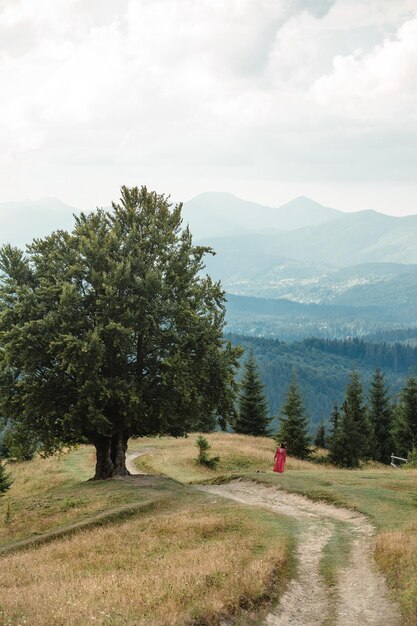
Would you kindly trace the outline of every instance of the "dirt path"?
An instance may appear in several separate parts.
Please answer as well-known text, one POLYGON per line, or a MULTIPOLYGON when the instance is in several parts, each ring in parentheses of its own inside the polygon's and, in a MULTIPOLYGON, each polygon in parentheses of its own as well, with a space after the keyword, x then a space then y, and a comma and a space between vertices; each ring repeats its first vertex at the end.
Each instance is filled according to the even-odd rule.
POLYGON ((126 455, 126 467, 130 474, 135 475, 146 475, 140 473, 137 469, 134 464, 135 459, 145 454, 155 448, 144 448, 139 451, 127 452, 126 455))
POLYGON ((300 520, 300 532, 298 536, 298 575, 290 584, 275 611, 269 614, 264 622, 265 626, 316 626, 333 623, 337 626, 380 626, 384 624, 399 626, 401 622, 399 611, 389 598, 385 581, 376 569, 373 560, 373 551, 375 530, 366 517, 355 512, 319 502, 314 502, 301 496, 287 493, 283 490, 241 480, 218 486, 202 486, 201 490, 247 504, 265 508, 300 520), (319 568, 323 548, 334 533, 337 522, 345 524, 352 539, 351 557, 340 572, 336 593, 330 594, 321 578, 319 568))

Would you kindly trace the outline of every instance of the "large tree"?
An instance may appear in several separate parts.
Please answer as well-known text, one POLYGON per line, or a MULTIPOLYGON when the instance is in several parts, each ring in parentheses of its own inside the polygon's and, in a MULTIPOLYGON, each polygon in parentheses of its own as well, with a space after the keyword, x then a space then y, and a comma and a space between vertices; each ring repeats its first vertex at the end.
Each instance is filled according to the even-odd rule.
POLYGON ((293 374, 284 403, 281 409, 281 413, 279 429, 276 439, 277 442, 285 442, 288 454, 303 459, 307 458, 311 455, 310 444, 310 437, 308 433, 308 426, 309 420, 305 415, 303 399, 296 379, 295 374, 293 374))
POLYGON ((180 436, 193 429, 201 416, 215 414, 225 421, 234 417, 235 384, 234 377, 240 352, 223 339, 225 295, 220 286, 202 273, 204 256, 211 249, 194 245, 188 228, 182 229, 181 205, 172 206, 168 197, 140 188, 122 188, 121 202, 110 209, 76 216, 73 232, 59 231, 31 243, 26 253, 7 245, 0 252, 0 266, 3 273, 0 297, 0 411, 14 423, 23 424, 41 444, 47 454, 65 445, 86 441, 96 446, 96 479, 126 474, 125 454, 129 437, 162 434, 180 436))
POLYGON ((244 372, 239 399, 239 405, 238 416, 234 426, 235 431, 238 433, 257 436, 266 436, 271 419, 269 416, 268 404, 264 392, 264 386, 260 378, 255 358, 251 353, 244 366, 244 372))
POLYGON ((372 458, 377 461, 388 464, 390 463, 390 458, 393 451, 393 441, 391 432, 392 428, 393 414, 392 408, 383 372, 377 367, 371 384, 369 398, 369 416, 371 423, 373 438, 372 458))

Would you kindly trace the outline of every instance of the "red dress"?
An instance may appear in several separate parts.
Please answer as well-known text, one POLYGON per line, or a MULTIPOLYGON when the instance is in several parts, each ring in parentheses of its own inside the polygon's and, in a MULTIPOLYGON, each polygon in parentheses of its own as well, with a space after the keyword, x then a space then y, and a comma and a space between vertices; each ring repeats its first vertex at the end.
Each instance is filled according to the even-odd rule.
POLYGON ((284 468, 286 457, 286 450, 287 449, 278 447, 274 456, 275 462, 273 469, 274 472, 282 473, 284 472, 284 468))

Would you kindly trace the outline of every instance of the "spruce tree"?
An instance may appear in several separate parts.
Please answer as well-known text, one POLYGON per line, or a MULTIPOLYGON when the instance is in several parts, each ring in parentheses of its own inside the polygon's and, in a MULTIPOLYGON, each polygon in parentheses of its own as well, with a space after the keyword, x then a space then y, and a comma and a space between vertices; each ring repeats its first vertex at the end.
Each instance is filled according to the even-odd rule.
POLYGON ((308 434, 308 419, 305 415, 303 401, 295 376, 293 375, 284 403, 281 409, 280 427, 276 439, 277 442, 285 442, 288 454, 303 459, 307 458, 311 455, 310 446, 310 438, 308 434))
POLYGON ((327 446, 327 441, 325 428, 323 420, 322 419, 319 423, 314 440, 314 445, 319 448, 326 448, 327 446))
POLYGON ((9 474, 6 470, 5 467, 1 461, 0 462, 0 496, 7 491, 10 487, 12 483, 11 478, 9 474))
POLYGON ((352 371, 350 381, 345 392, 345 399, 342 406, 342 412, 340 417, 337 421, 337 426, 332 437, 330 448, 330 460, 334 463, 343 467, 352 468, 358 467, 360 460, 367 455, 369 431, 367 424, 366 408, 363 404, 363 391, 358 372, 352 371))
POLYGON ((328 444, 330 450, 332 446, 332 442, 335 437, 340 421, 340 415, 339 408, 337 403, 335 403, 333 409, 330 419, 331 428, 328 439, 328 444))
POLYGON ((396 450, 401 456, 405 456, 415 448, 417 448, 417 381, 416 377, 410 376, 400 395, 400 401, 397 408, 394 429, 394 436, 397 449, 396 450))
POLYGON ((255 359, 251 353, 248 359, 244 366, 244 373, 241 385, 241 390, 239 398, 239 409, 234 428, 237 433, 258 436, 264 436, 268 435, 268 429, 271 418, 269 417, 268 405, 264 393, 264 386, 261 381, 255 359))
POLYGON ((377 366, 370 389, 369 416, 371 424, 373 437, 373 443, 372 458, 378 462, 389 464, 391 455, 393 450, 393 443, 391 431, 393 418, 391 405, 387 387, 386 386, 383 372, 377 366))

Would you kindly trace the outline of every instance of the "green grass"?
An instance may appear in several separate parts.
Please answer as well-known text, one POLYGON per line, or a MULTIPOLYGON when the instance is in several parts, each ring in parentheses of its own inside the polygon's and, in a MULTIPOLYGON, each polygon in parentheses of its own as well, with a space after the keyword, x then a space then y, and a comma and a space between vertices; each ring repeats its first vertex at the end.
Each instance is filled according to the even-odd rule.
POLYGON ((335 521, 333 523, 335 529, 333 534, 323 550, 320 566, 320 572, 328 587, 334 587, 337 583, 337 574, 339 569, 346 566, 350 554, 352 539, 350 529, 343 523, 335 521))
POLYGON ((83 447, 70 453, 46 459, 38 458, 32 462, 12 464, 8 465, 14 481, 10 490, 0 500, 0 550, 4 550, 20 541, 41 538, 50 533, 71 532, 74 526, 105 522, 106 515, 111 519, 122 517, 130 511, 134 511, 142 506, 170 497, 173 490, 187 492, 186 488, 165 477, 144 481, 140 489, 134 481, 124 480, 102 481, 87 481, 93 472, 93 456, 91 448, 83 447))
POLYGON ((341 522, 334 521, 334 532, 324 548, 320 562, 320 573, 327 586, 328 593, 330 597, 330 605, 332 608, 330 614, 323 623, 322 626, 333 626, 336 620, 336 610, 337 594, 336 587, 338 580, 338 573, 340 569, 346 566, 350 556, 352 540, 351 533, 351 529, 341 522))
MULTIPOLYGON (((344 470, 329 466, 297 461, 289 457, 284 475, 275 475, 272 470, 274 444, 270 439, 241 437, 234 435, 213 434, 207 437, 212 444, 212 455, 220 454, 221 460, 216 472, 208 470, 197 479, 193 461, 192 440, 179 440, 175 443, 169 440, 160 440, 157 445, 159 453, 149 453, 138 461, 138 467, 145 467, 151 472, 155 470, 178 478, 184 482, 219 482, 230 480, 235 474, 270 486, 279 486, 287 491, 359 511, 368 516, 378 530, 376 552, 376 561, 393 589, 402 611, 404 624, 417 625, 417 470, 396 469, 384 466, 368 467, 358 470, 344 470)), ((341 564, 349 549, 348 537, 339 529, 325 550, 322 562, 322 571, 328 585, 332 585, 341 564)), ((134 444, 139 449, 143 444, 139 441, 134 444)), ((151 439, 146 445, 154 445, 151 439)))
POLYGON ((343 470, 327 468, 313 473, 304 470, 288 472, 278 479, 272 474, 249 474, 249 478, 271 485, 278 483, 287 491, 304 495, 314 500, 322 500, 359 511, 369 516, 376 527, 382 530, 392 530, 405 528, 412 524, 417 519, 417 471, 383 469, 343 470))

